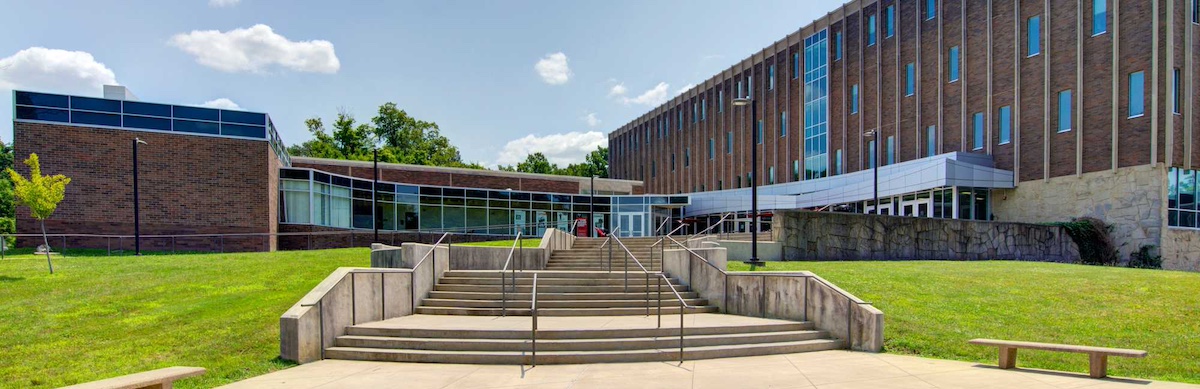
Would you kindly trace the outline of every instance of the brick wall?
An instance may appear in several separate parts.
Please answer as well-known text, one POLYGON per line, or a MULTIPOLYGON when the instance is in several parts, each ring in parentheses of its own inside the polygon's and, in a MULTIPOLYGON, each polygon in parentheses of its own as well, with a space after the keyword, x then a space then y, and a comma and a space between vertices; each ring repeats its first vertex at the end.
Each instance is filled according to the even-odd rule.
MULTIPOLYGON (((72 179, 62 203, 46 224, 48 233, 133 235, 132 142, 136 136, 148 143, 139 147, 141 230, 143 235, 170 234, 265 233, 273 231, 276 221, 278 163, 266 142, 199 136, 42 124, 14 123, 16 169, 27 176, 28 168, 20 162, 31 153, 38 153, 44 174, 62 174, 72 179)), ((225 251, 270 249, 273 245, 258 238, 225 239, 225 251)), ((41 229, 25 207, 17 207, 17 228, 19 233, 38 233, 41 229)), ((104 248, 130 240, 77 239, 68 242, 68 246, 104 248)), ((145 239, 143 250, 169 249, 171 244, 168 239, 145 239)), ((176 243, 198 250, 220 244, 198 238, 176 243)), ((52 241, 52 247, 62 244, 52 241)))
MULTIPOLYGON (((587 188, 574 178, 559 180, 548 178, 535 178, 500 176, 486 173, 474 174, 467 172, 442 172, 423 170, 410 170, 385 166, 380 164, 380 180, 418 185, 426 185, 492 189, 506 189, 558 193, 579 194, 581 189, 587 188)), ((366 179, 372 179, 373 168, 305 161, 301 162, 293 161, 292 167, 314 169, 336 174, 345 175, 366 179)), ((634 185, 635 190, 640 185, 634 185)))

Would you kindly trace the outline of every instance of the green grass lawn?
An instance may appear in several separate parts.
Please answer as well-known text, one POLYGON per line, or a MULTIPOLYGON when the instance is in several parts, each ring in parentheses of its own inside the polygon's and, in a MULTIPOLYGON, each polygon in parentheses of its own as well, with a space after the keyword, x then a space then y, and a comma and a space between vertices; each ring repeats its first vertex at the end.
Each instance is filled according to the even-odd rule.
MULTIPOLYGON (((466 246, 487 247, 512 247, 514 240, 501 240, 495 241, 477 242, 457 244, 456 245, 466 246)), ((524 248, 535 248, 539 246, 541 242, 541 238, 535 238, 531 239, 521 239, 524 248)))
POLYGON ((54 387, 176 365, 199 366, 210 370, 205 376, 180 381, 178 387, 213 387, 291 366, 288 362, 278 360, 279 316, 338 266, 369 266, 368 248, 266 253, 105 256, 105 251, 68 250, 66 257, 54 256, 55 275, 48 274, 45 257, 18 250, 0 263, 0 387, 54 387))
MULTIPOLYGON (((770 263, 764 270, 810 270, 865 300, 870 301, 885 313, 885 352, 995 364, 997 349, 966 344, 969 338, 991 338, 1141 349, 1149 351, 1147 359, 1113 358, 1109 359, 1110 375, 1200 383, 1200 274, 1192 273, 1060 264, 996 261, 980 262, 914 262, 804 262, 770 263)), ((1087 355, 1019 350, 1017 366, 1087 373, 1087 355)), ((749 270, 744 263, 730 263, 730 270, 749 270)))

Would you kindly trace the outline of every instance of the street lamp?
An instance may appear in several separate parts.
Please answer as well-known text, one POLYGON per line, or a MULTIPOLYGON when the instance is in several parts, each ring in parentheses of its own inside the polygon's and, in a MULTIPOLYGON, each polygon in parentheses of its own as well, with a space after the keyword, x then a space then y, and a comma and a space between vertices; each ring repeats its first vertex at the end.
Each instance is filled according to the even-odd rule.
POLYGON ((593 224, 595 220, 594 213, 594 201, 595 195, 594 184, 596 175, 592 175, 590 179, 589 198, 589 219, 586 224, 588 231, 588 237, 595 237, 595 227, 593 224))
POLYGON ((135 234, 135 255, 140 257, 140 215, 139 211, 140 205, 139 191, 138 152, 138 144, 148 144, 139 138, 135 137, 132 144, 133 186, 134 214, 135 234))
POLYGON ((377 190, 379 183, 378 156, 378 148, 373 148, 373 177, 372 196, 373 226, 374 243, 379 243, 379 219, 380 212, 377 199, 378 199, 377 190))
POLYGON ((872 130, 863 134, 863 138, 870 138, 875 141, 874 148, 872 151, 873 165, 872 163, 874 190, 874 214, 879 214, 879 189, 878 182, 879 184, 878 173, 880 160, 879 153, 880 146, 878 140, 878 130, 872 130))
POLYGON ((758 134, 757 101, 748 96, 733 99, 732 104, 737 107, 744 107, 749 105, 751 110, 752 134, 751 154, 752 164, 750 177, 751 193, 751 221, 750 231, 752 240, 751 253, 751 257, 746 263, 752 266, 761 266, 765 265, 758 257, 758 209, 757 188, 758 152, 757 154, 758 134))

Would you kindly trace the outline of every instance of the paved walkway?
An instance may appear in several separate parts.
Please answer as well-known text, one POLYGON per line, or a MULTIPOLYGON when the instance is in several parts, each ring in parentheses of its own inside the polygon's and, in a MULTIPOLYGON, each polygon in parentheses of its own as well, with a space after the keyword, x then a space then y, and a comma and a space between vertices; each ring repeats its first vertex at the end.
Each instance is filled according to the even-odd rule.
POLYGON ((227 386, 231 388, 366 388, 392 387, 415 388, 642 388, 668 389, 675 388, 1047 388, 1200 388, 1194 385, 1113 378, 1099 380, 1087 378, 1085 373, 1065 373, 1019 369, 1002 370, 973 363, 939 360, 907 356, 839 351, 824 351, 811 353, 690 361, 681 364, 658 362, 616 364, 548 365, 535 367, 373 362, 326 360, 300 366, 253 378, 227 386))

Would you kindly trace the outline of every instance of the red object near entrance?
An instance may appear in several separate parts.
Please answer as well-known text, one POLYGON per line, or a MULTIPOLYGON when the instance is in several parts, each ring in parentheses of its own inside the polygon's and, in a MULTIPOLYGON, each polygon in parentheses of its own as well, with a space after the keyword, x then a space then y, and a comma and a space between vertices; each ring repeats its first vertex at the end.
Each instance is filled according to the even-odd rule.
MULTIPOLYGON (((589 226, 586 218, 577 218, 575 222, 575 233, 576 237, 589 237, 588 230, 589 226)), ((605 237, 607 236, 604 230, 596 227, 595 233, 596 237, 605 237)))

